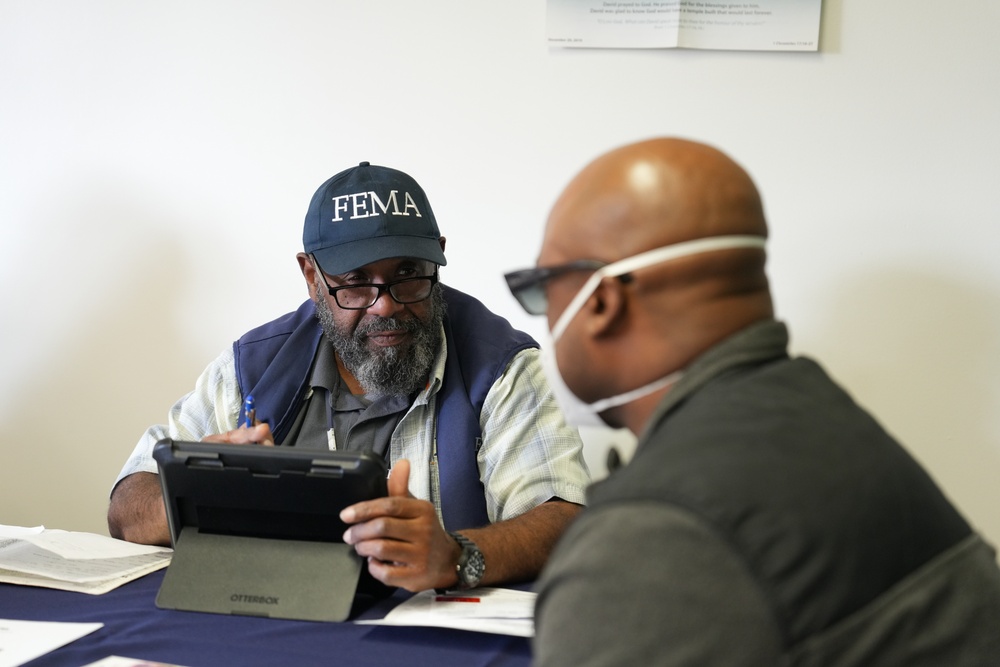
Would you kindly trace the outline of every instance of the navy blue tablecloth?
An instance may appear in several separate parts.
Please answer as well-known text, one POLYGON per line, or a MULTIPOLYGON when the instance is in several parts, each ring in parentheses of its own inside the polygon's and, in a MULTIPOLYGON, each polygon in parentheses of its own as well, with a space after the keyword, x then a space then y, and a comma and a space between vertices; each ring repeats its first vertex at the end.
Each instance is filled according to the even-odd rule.
MULTIPOLYGON (((530 663, 530 643, 523 638, 438 628, 365 626, 349 623, 318 623, 157 609, 154 601, 164 573, 160 570, 100 596, 0 583, 0 618, 30 620, 104 623, 104 628, 27 664, 31 667, 78 667, 111 655, 163 662, 189 667, 307 665, 391 666, 396 665, 441 667, 445 665, 504 667, 524 667, 530 663)), ((357 613, 360 618, 379 618, 406 596, 399 593, 357 613)))

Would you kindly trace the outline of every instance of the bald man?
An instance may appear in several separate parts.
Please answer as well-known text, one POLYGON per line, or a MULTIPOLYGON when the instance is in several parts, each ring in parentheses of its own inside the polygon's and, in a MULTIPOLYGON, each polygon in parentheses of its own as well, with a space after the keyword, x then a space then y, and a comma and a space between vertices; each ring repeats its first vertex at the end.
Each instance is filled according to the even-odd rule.
POLYGON ((982 666, 1000 664, 1000 576, 993 549, 975 533, 914 460, 811 359, 788 357, 788 330, 775 319, 765 269, 766 222, 757 189, 741 167, 712 147, 677 139, 656 139, 619 148, 596 159, 570 182, 551 211, 536 268, 507 274, 512 292, 530 313, 548 315, 552 381, 569 418, 577 424, 601 423, 628 428, 640 438, 634 459, 588 491, 588 506, 565 535, 539 582, 535 645, 537 662, 541 667, 615 665, 825 665, 917 665, 982 666))

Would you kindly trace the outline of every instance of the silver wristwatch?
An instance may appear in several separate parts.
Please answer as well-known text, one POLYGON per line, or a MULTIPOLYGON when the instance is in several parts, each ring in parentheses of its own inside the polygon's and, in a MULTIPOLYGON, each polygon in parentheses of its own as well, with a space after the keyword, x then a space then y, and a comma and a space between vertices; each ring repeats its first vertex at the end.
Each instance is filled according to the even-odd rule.
POLYGON ((474 542, 461 534, 453 532, 447 533, 458 543, 462 550, 456 569, 458 581, 458 589, 463 590, 477 587, 485 572, 485 561, 482 553, 474 542))

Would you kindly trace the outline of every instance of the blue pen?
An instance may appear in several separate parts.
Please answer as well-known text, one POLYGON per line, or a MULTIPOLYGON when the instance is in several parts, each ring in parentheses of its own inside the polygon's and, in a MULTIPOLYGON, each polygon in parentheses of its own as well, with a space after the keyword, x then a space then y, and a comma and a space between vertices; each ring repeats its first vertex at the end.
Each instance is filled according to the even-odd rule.
POLYGON ((244 407, 244 424, 247 428, 251 428, 254 424, 255 418, 255 407, 253 395, 248 395, 245 400, 244 407))

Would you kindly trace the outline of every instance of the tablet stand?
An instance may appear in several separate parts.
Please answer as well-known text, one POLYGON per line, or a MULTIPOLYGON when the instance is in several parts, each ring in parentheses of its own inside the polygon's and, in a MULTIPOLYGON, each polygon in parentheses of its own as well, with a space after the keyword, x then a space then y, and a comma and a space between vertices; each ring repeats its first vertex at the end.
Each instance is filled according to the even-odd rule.
POLYGON ((156 602, 159 608, 316 621, 342 621, 349 618, 363 563, 352 546, 342 543, 292 540, 204 533, 193 527, 183 527, 176 543, 172 561, 165 574, 156 602))

